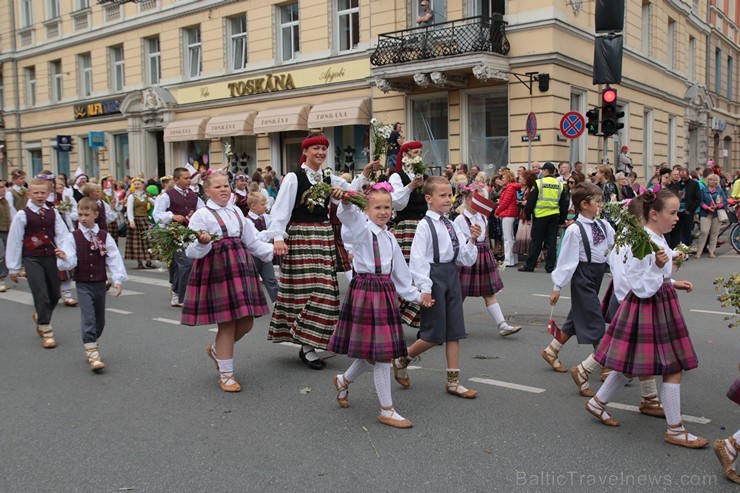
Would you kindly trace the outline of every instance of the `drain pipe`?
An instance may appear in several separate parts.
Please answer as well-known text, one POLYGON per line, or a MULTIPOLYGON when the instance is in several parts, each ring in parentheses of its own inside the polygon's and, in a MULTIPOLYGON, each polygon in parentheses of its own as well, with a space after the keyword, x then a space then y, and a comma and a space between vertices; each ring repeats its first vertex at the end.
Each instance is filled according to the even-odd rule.
MULTIPOLYGON (((19 86, 20 78, 18 72, 17 49, 17 37, 15 17, 15 4, 14 0, 9 0, 10 10, 11 34, 11 50, 13 58, 14 82, 15 114, 15 118, 17 142, 17 148, 18 158, 17 167, 22 170, 23 166, 22 138, 21 123, 19 86)), ((6 145, 6 161, 8 154, 8 150, 6 145)))

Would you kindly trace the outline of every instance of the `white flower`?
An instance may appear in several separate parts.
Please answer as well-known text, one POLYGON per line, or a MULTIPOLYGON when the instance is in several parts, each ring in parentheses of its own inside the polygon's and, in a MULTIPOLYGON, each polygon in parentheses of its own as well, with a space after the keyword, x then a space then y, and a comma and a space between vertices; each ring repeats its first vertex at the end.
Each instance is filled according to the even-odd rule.
POLYGON ((422 179, 423 177, 423 175, 419 173, 417 173, 414 175, 415 179, 422 179))
POLYGON ((376 118, 373 118, 370 120, 370 124, 374 126, 378 123, 378 120, 376 118))
POLYGON ((323 173, 325 177, 329 177, 332 176, 332 170, 329 168, 324 168, 323 173))

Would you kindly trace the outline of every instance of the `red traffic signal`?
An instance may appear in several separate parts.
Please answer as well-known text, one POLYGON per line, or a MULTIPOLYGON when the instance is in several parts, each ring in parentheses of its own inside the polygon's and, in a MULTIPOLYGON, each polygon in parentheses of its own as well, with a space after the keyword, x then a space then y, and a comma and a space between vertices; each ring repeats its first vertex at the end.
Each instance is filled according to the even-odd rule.
POLYGON ((617 95, 616 90, 612 89, 607 89, 603 91, 602 95, 602 99, 604 103, 613 103, 617 100, 617 95))

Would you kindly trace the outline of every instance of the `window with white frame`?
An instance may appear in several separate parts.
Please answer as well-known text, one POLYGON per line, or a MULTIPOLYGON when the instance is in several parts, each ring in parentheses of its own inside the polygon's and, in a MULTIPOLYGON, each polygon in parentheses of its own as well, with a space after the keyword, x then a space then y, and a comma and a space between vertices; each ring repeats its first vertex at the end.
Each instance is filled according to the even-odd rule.
MULTIPOLYGON (((429 0, 429 9, 434 13, 431 23, 438 24, 446 21, 446 0, 429 0)), ((419 27, 416 21, 424 12, 420 5, 421 1, 412 1, 413 8, 411 9, 412 13, 411 23, 410 27, 414 28, 419 27)), ((480 8, 483 8, 482 4, 480 8)))
POLYGON ((188 78, 196 78, 200 77, 202 68, 202 50, 200 26, 195 26, 184 30, 184 39, 186 46, 185 54, 186 58, 185 63, 185 76, 188 78))
POLYGON ((642 7, 641 32, 642 39, 641 44, 642 51, 644 55, 649 56, 651 55, 652 47, 652 6, 649 1, 643 0, 642 7))
POLYGON ((89 8, 90 6, 90 0, 75 0, 74 7, 75 7, 75 11, 89 8))
POLYGON ((279 19, 280 27, 278 35, 278 42, 280 57, 283 62, 294 60, 298 55, 300 51, 299 14, 299 3, 293 3, 291 4, 279 6, 279 11, 278 15, 279 19))
POLYGON ((349 51, 355 49, 359 43, 360 32, 359 19, 359 0, 337 0, 337 18, 336 22, 338 39, 337 47, 339 52, 349 51))
POLYGON ((161 75, 161 57, 159 36, 155 37, 144 39, 145 59, 145 69, 147 81, 151 85, 157 85, 160 83, 161 75))
POLYGON ((716 48, 715 53, 715 87, 714 92, 720 96, 721 90, 721 76, 722 70, 721 72, 722 60, 722 53, 720 48, 716 48))
MULTIPOLYGON (((465 96, 465 106, 463 118, 465 119, 463 134, 465 149, 464 159, 470 167, 474 165, 484 170, 489 165, 495 165, 496 168, 509 162, 509 134, 508 93, 506 85, 496 85, 482 92, 474 91, 465 96)), ((445 165, 443 152, 438 152, 437 164, 445 165)), ((438 104, 439 111, 443 112, 445 100, 438 104)), ((436 124, 446 126, 441 121, 436 124)), ((434 135, 433 127, 429 127, 434 135)))
POLYGON ((505 0, 476 0, 475 5, 475 10, 474 15, 479 16, 487 17, 491 17, 494 13, 498 13, 505 16, 505 0))
POLYGON ((31 67, 27 67, 24 69, 25 93, 25 102, 27 106, 36 106, 36 74, 35 67, 33 66, 31 67))
POLYGON ((672 69, 675 68, 676 41, 676 21, 669 18, 668 22, 667 31, 667 61, 668 67, 672 69))
POLYGON ((29 27, 33 25, 33 0, 20 0, 20 14, 21 28, 25 28, 29 27))
POLYGON ((51 97, 53 102, 60 102, 63 97, 63 76, 61 60, 56 60, 49 63, 50 73, 51 97))
POLYGON ((734 69, 734 61, 732 57, 728 56, 727 67, 727 99, 732 100, 733 93, 732 92, 732 86, 733 82, 732 78, 734 69))
POLYGON ((696 53, 697 44, 696 40, 693 36, 689 36, 689 52, 688 63, 689 81, 696 81, 696 53))
POLYGON ((238 16, 227 19, 227 30, 229 39, 228 46, 228 55, 229 59, 228 68, 233 71, 238 71, 246 68, 247 60, 247 24, 246 13, 238 16))
POLYGON ((111 47, 109 50, 111 63, 111 90, 115 92, 122 92, 125 84, 125 70, 124 49, 123 45, 111 47))
POLYGON ((668 162, 671 166, 678 163, 675 162, 677 157, 676 150, 676 143, 677 145, 676 133, 677 129, 676 118, 674 115, 669 115, 668 120, 668 162))
POLYGON ((61 11, 60 0, 46 0, 46 20, 55 19, 61 16, 61 11))
POLYGON ((79 79, 80 96, 87 97, 91 95, 93 90, 93 75, 91 54, 89 53, 78 55, 79 79))
MULTIPOLYGON (((645 107, 643 114, 643 163, 646 174, 650 173, 653 157, 653 110, 645 107)), ((647 175, 646 178, 650 179, 647 175)))
POLYGON ((448 99, 446 93, 444 95, 411 99, 410 109, 411 113, 409 119, 411 123, 408 132, 414 140, 422 142, 427 156, 424 161, 437 166, 445 166, 449 161, 449 126, 448 99))

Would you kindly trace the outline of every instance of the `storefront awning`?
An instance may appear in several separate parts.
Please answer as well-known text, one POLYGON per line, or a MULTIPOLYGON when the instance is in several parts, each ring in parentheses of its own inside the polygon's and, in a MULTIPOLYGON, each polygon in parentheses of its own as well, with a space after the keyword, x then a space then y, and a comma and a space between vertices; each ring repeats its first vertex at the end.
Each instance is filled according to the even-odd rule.
POLYGON ((368 125, 371 119, 369 98, 360 98, 355 99, 319 104, 315 105, 310 111, 308 119, 308 124, 310 128, 332 127, 348 125, 368 125))
POLYGON ((199 140, 205 140, 205 129, 210 117, 175 121, 168 124, 164 131, 164 142, 170 142, 190 141, 199 140))
POLYGON ((307 122, 310 105, 300 105, 296 106, 286 107, 260 111, 255 118, 254 123, 253 130, 255 134, 260 134, 287 131, 306 131, 309 129, 307 122))
POLYGON ((253 125, 257 112, 251 110, 250 112, 236 113, 212 117, 207 123, 205 131, 205 137, 209 139, 216 138, 242 136, 253 135, 253 125))

